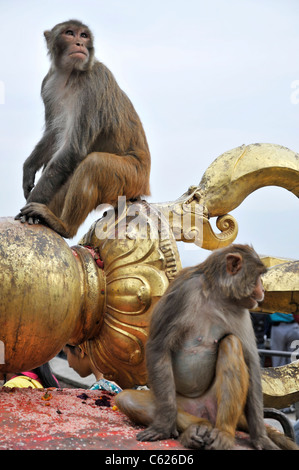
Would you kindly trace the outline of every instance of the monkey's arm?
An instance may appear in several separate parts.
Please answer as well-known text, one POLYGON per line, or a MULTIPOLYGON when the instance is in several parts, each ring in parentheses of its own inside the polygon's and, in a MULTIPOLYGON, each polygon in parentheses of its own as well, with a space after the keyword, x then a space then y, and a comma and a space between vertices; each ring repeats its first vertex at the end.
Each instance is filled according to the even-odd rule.
POLYGON ((30 155, 24 163, 23 168, 23 188, 25 199, 27 200, 30 193, 34 186, 35 176, 36 173, 42 166, 47 164, 52 157, 54 149, 54 145, 55 139, 53 134, 46 130, 43 136, 30 155))
POLYGON ((27 199, 27 203, 34 202, 47 205, 51 202, 53 198, 58 191, 66 182, 73 172, 81 160, 80 156, 72 152, 70 148, 64 149, 66 150, 61 151, 49 162, 35 186, 32 190, 27 199))
POLYGON ((76 165, 76 161, 68 151, 66 159, 63 152, 58 158, 55 157, 51 160, 52 155, 46 147, 46 141, 43 137, 30 156, 26 161, 24 165, 23 186, 24 190, 24 194, 27 200, 25 205, 15 217, 15 220, 21 220, 22 223, 27 222, 30 224, 37 224, 40 220, 40 211, 33 210, 32 203, 37 203, 37 205, 48 205, 52 200, 55 195, 67 180, 76 165), (43 164, 47 164, 36 186, 34 186, 35 173, 43 164), (67 166, 67 161, 73 162, 71 166, 67 166), (45 158, 39 158, 41 154, 45 158))
POLYGON ((155 416, 154 420, 149 427, 137 435, 137 439, 141 441, 154 441, 178 436, 176 425, 177 410, 175 384, 173 374, 171 356, 170 352, 162 354, 151 351, 150 360, 150 365, 148 365, 148 371, 150 382, 150 388, 154 395, 155 401, 155 416))
MULTIPOLYGON (((101 127, 99 120, 93 119, 90 115, 90 110, 86 109, 87 105, 86 103, 82 107, 81 112, 77 115, 72 128, 65 134, 59 135, 58 128, 55 133, 58 133, 59 147, 55 148, 51 153, 50 158, 48 158, 48 150, 43 158, 43 146, 48 144, 47 137, 50 141, 50 147, 53 147, 51 139, 51 135, 47 132, 29 158, 27 166, 30 169, 32 165, 34 169, 36 165, 42 159, 40 166, 47 160, 47 165, 35 187, 31 192, 26 203, 37 203, 49 205, 55 195, 66 182, 78 166, 86 157, 92 144, 95 140, 100 131, 101 127)), ((46 106, 46 121, 50 127, 54 117, 47 114, 49 113, 46 106)), ((81 100, 84 102, 84 95, 81 100)), ((58 138, 56 136, 54 142, 58 138)))
POLYGON ((252 351, 249 362, 250 374, 250 382, 245 412, 248 425, 250 437, 254 446, 257 449, 266 450, 279 449, 267 435, 265 424, 263 420, 263 401, 261 380, 259 360, 258 354, 256 351, 252 351))
POLYGON ((184 335, 179 321, 183 318, 185 298, 183 290, 176 289, 177 281, 174 280, 164 295, 160 300, 156 306, 152 316, 149 339, 146 346, 146 356, 149 385, 154 397, 156 410, 154 419, 150 426, 145 430, 138 434, 138 440, 156 440, 168 438, 172 436, 176 437, 178 434, 176 426, 177 411, 176 388, 173 370, 172 357, 172 351, 176 350, 180 336, 184 335))

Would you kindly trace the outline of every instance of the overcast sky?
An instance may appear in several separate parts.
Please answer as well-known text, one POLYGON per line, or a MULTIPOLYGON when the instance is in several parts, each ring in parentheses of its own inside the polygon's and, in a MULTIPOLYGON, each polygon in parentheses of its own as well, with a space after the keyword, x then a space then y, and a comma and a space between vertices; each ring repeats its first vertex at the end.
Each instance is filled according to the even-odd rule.
MULTIPOLYGON (((24 204, 22 185, 22 165, 43 133, 44 110, 40 95, 41 82, 49 67, 43 31, 52 28, 56 23, 73 18, 81 20, 90 26, 95 36, 96 57, 112 71, 122 89, 129 95, 144 125, 152 155, 151 194, 150 202, 159 202, 178 199, 191 184, 198 184, 209 165, 222 153, 243 144, 262 142, 279 144, 299 153, 299 0, 42 0, 0 0, 1 26, 0 110, 0 216, 14 216, 24 204), (292 85, 298 87, 298 94, 292 85)), ((268 187, 251 194, 232 214, 238 222, 239 232, 236 242, 253 244, 258 253, 298 259, 299 201, 293 194, 282 188, 268 187)), ((181 259, 184 265, 196 264, 208 255, 208 251, 180 244, 181 259)), ((70 244, 75 244, 98 216, 92 213, 70 244)))

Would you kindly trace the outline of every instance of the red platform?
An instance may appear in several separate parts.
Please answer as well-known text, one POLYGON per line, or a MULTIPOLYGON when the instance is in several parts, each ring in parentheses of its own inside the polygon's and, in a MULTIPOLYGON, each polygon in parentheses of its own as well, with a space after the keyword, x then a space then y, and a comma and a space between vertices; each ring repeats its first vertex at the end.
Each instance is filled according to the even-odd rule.
MULTIPOLYGON (((142 427, 133 425, 127 417, 113 407, 113 396, 105 392, 76 389, 56 389, 47 391, 38 389, 10 389, 3 387, 0 391, 0 450, 12 449, 17 450, 113 450, 118 451, 122 450, 175 451, 187 451, 177 440, 171 439, 153 442, 140 442, 136 440, 136 435, 142 427)), ((236 449, 246 449, 250 448, 245 434, 239 432, 236 441, 236 449)))

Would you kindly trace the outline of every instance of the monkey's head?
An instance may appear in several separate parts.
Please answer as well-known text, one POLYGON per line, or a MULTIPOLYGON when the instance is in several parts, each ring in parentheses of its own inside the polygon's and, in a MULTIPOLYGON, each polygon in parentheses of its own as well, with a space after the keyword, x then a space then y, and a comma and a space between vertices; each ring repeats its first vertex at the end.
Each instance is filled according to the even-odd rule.
POLYGON ((249 309, 254 309, 264 298, 264 290, 261 279, 261 275, 267 271, 267 269, 253 248, 247 245, 239 245, 235 244, 219 250, 215 250, 203 264, 205 266, 203 271, 207 284, 216 292, 229 301, 231 301, 237 305, 249 309))
POLYGON ((43 32, 47 42, 48 49, 52 62, 57 69, 68 71, 77 70, 84 71, 88 70, 93 66, 94 55, 93 36, 89 28, 78 20, 70 20, 69 21, 55 25, 52 30, 43 32))

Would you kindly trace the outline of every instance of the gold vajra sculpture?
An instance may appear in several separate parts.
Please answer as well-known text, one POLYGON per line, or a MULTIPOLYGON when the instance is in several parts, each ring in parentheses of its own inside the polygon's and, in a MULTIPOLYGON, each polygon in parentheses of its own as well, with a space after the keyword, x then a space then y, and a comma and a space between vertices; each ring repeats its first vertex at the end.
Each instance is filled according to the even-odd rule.
MULTIPOLYGON (((114 210, 108 210, 90 229, 77 246, 70 248, 60 236, 45 226, 21 224, 11 218, 0 218, 0 372, 19 371, 33 368, 55 356, 65 343, 80 344, 84 342, 91 359, 107 378, 115 380, 123 387, 146 384, 145 356, 144 351, 152 309, 181 267, 176 241, 189 242, 210 250, 232 243, 237 236, 238 229, 236 221, 229 213, 256 189, 270 185, 281 186, 299 196, 299 156, 287 148, 270 144, 255 144, 236 148, 218 157, 206 171, 199 185, 190 187, 186 193, 174 202, 149 205, 145 200, 120 205, 114 210), (220 232, 215 234, 210 224, 211 217, 217 217, 216 225, 220 232)), ((299 302, 298 291, 299 279, 298 262, 276 264, 264 276, 266 295, 260 310, 270 312, 278 310, 289 313, 298 311, 299 302)), ((273 396, 273 377, 263 375, 264 387, 269 383, 272 387, 268 395, 273 396)), ((294 396, 293 392, 279 390, 277 395, 294 396)), ((293 390, 298 384, 292 381, 293 390)))

